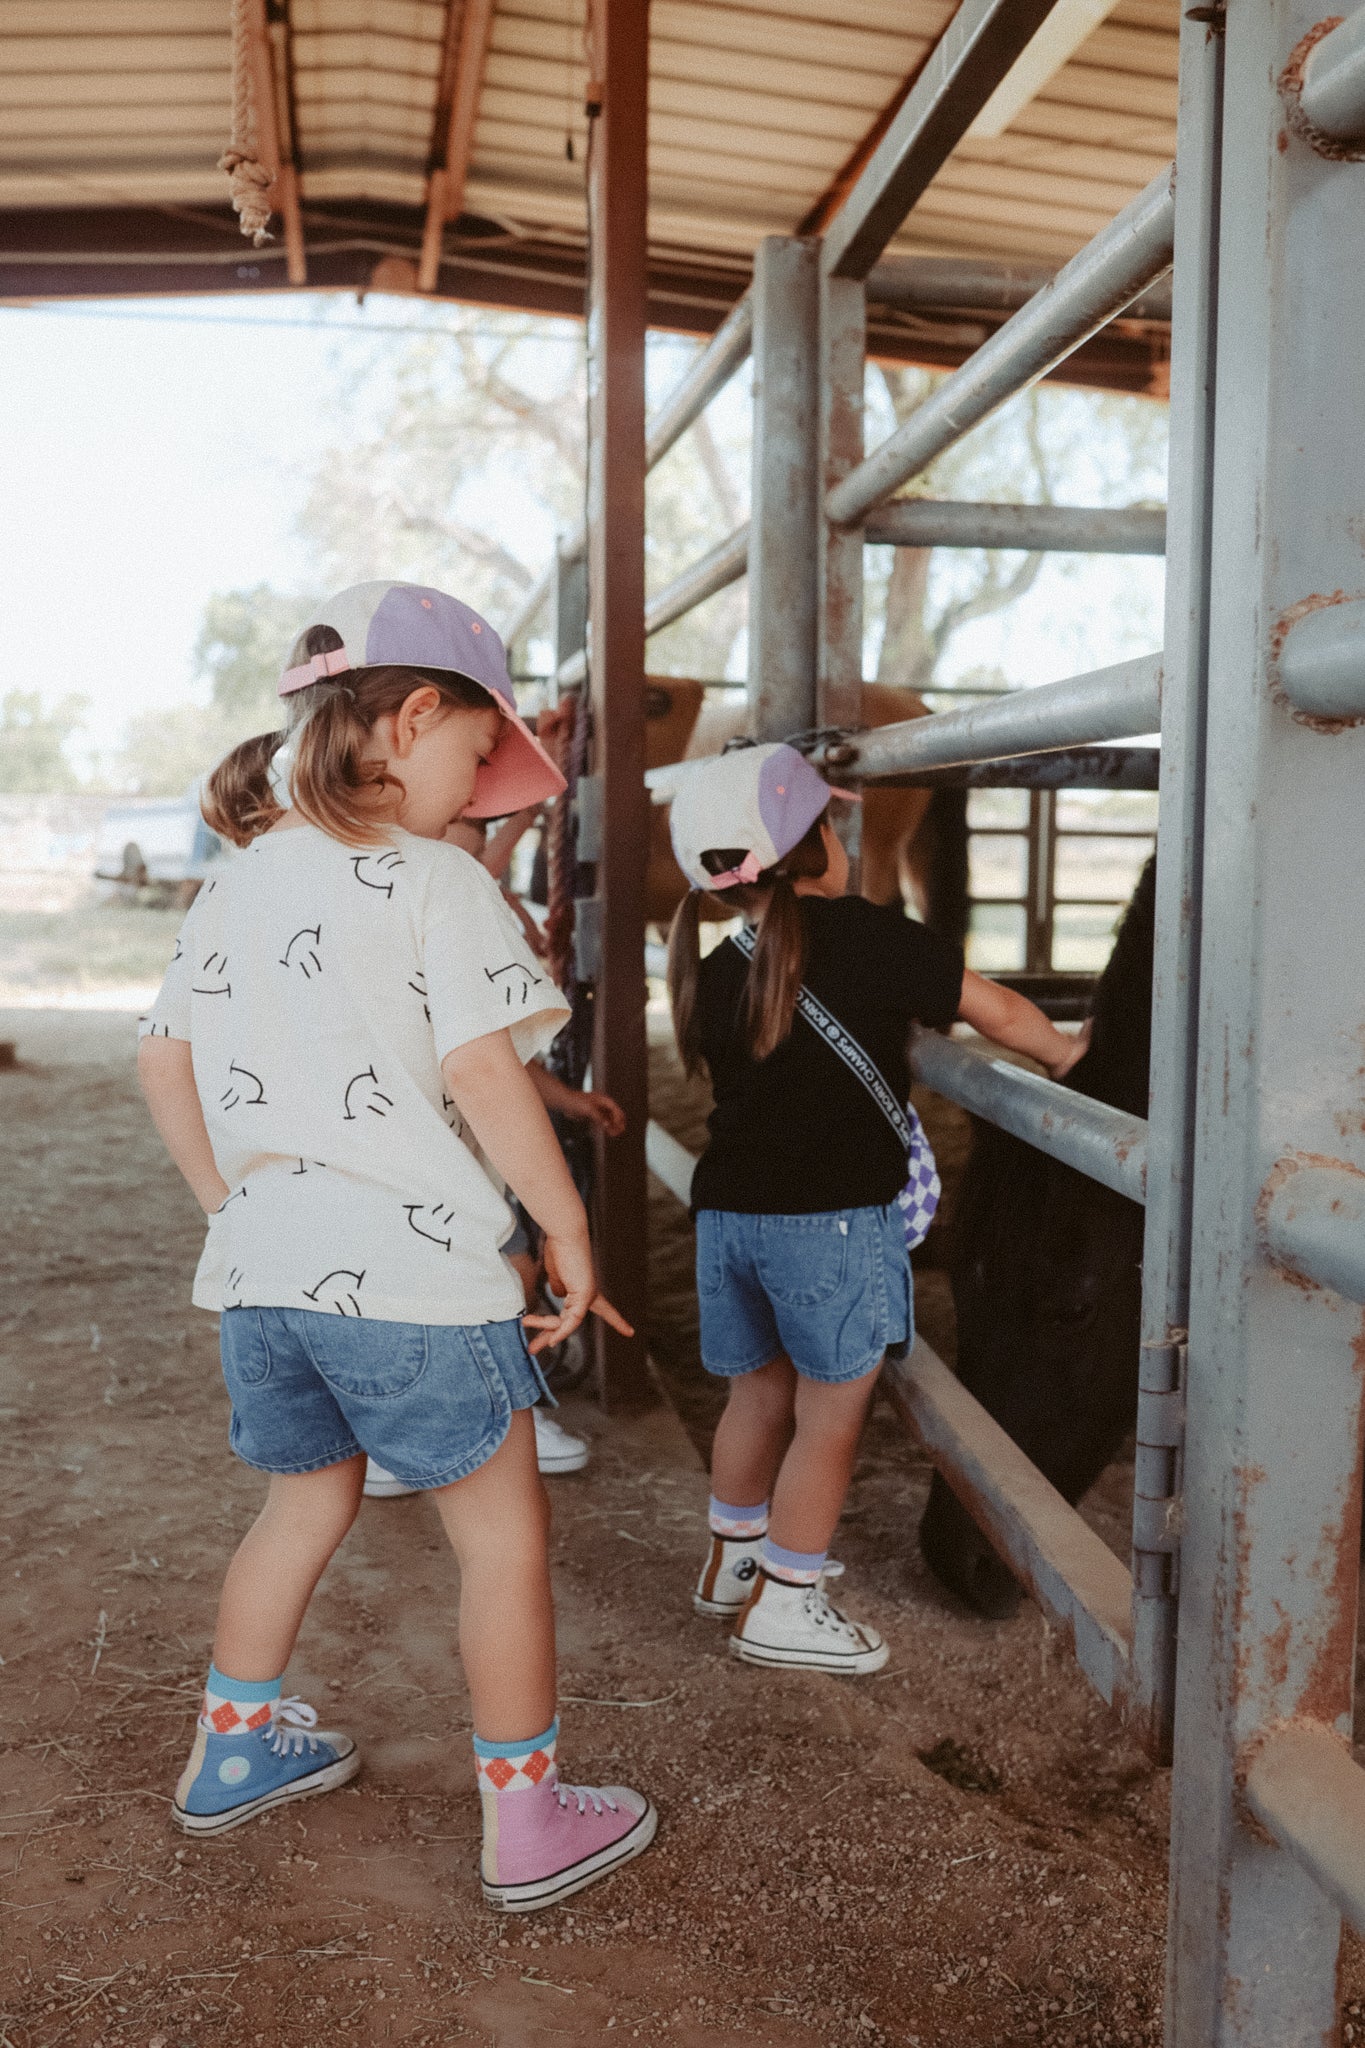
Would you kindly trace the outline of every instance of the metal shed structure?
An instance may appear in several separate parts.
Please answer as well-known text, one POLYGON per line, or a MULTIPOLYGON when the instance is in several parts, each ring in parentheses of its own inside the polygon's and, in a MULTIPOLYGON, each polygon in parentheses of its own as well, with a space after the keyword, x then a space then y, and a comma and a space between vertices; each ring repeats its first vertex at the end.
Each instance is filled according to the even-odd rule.
MULTIPOLYGON (((642 1138, 605 1156, 600 1188, 606 1287, 639 1322, 644 1220, 643 704, 644 612, 644 475, 752 350, 756 370, 752 520, 666 596, 675 616, 737 574, 751 579, 750 710, 759 737, 832 727, 822 758, 863 779, 1162 732, 1152 1113, 1139 1123, 930 1039, 916 1053, 923 1079, 1146 1205, 1145 1307, 1131 1570, 1114 1560, 931 1355, 898 1376, 897 1396, 942 1468, 1066 1631, 1091 1682, 1175 1768, 1167 2040, 1175 2048, 1331 2041, 1341 1914, 1365 1928, 1365 1777, 1350 1751, 1359 1544, 1365 1260, 1364 969, 1351 915, 1365 868, 1365 605, 1359 477, 1365 473, 1365 363, 1357 346, 1365 214, 1365 11, 1320 20, 1304 0, 1238 0, 1184 11, 1124 0, 1103 18, 1070 0, 966 0, 959 5, 707 6, 592 0, 585 64, 575 17, 554 1, 237 0, 284 238, 244 260, 208 169, 228 80, 227 8, 210 0, 0 0, 10 139, 0 155, 0 291, 13 295, 375 282, 564 310, 588 287, 591 427, 587 529, 565 540, 552 581, 561 681, 589 701, 579 814, 580 960, 594 987, 594 1069, 642 1138), (862 552, 868 537, 912 538, 894 493, 1016 391, 1058 367, 1150 390, 1164 375, 1167 309, 1173 421, 1163 655, 860 736, 862 552), (863 446, 864 358, 897 337, 904 353, 957 367, 880 449, 863 446), (676 394, 646 423, 642 353, 650 319, 715 334, 676 394), (589 235, 576 191, 587 150, 589 235)), ((643 1369, 639 1347, 613 1341, 604 1358, 608 1392, 628 1401, 643 1369)), ((983 510, 950 506, 913 543, 963 544, 983 510)), ((675 1178, 687 1165, 655 1141, 654 1164, 675 1178)), ((1047 540, 1024 509, 1016 532, 1047 540)))

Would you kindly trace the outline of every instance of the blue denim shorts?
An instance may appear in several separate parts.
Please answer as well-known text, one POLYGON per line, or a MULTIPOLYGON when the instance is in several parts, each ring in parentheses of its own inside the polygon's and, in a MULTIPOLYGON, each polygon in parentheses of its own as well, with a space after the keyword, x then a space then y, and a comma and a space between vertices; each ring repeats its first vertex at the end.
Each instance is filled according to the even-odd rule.
POLYGON ((723 1377, 741 1377, 785 1352, 802 1377, 830 1384, 854 1381, 876 1368, 889 1346, 908 1341, 913 1331, 911 1276, 901 1213, 895 1204, 808 1214, 759 1214, 701 1209, 695 1221, 702 1360, 708 1372, 723 1377))
POLYGON ((345 1461, 364 1451, 407 1485, 425 1489, 444 1486, 467 1476, 490 1458, 506 1438, 513 1410, 532 1407, 549 1393, 517 1319, 475 1326, 426 1326, 275 1307, 236 1307, 221 1313, 220 1340, 223 1373, 232 1404, 230 1447, 248 1465, 275 1474, 300 1474, 345 1461))

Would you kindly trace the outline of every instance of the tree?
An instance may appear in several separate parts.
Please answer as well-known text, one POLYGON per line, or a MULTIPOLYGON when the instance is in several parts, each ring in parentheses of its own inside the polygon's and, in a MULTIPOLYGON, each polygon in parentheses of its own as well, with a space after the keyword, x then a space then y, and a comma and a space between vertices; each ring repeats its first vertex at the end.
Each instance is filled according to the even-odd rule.
MULTIPOLYGON (((1049 504, 1064 487, 1069 500, 1113 505, 1161 501, 1167 413, 1151 402, 1038 384, 1014 400, 936 462, 899 496, 1049 504)), ((953 640, 972 621, 1002 612, 1032 591, 1049 559, 1042 554, 976 549, 935 550, 900 548, 868 551, 868 614, 871 631, 881 628, 876 664, 877 680, 921 692, 940 682, 953 640)), ((942 380, 942 373, 881 364, 869 385, 874 441, 911 414, 942 380)), ((998 690, 1005 678, 998 672, 961 677, 957 686, 968 694, 973 681, 998 690)))
POLYGON ((45 708, 40 692, 11 690, 0 701, 0 794, 57 794, 80 788, 80 779, 68 756, 69 743, 84 726, 90 700, 80 695, 68 695, 45 708))

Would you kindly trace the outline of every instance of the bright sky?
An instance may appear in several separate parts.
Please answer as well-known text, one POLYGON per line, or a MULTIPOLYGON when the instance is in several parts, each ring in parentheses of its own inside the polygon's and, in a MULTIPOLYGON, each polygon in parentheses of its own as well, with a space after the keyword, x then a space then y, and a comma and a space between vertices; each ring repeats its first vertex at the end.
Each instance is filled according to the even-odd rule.
MULTIPOLYGON (((206 600, 213 591, 268 581, 282 588, 307 581, 307 563, 293 526, 315 463, 325 448, 372 426, 355 372, 383 332, 437 324, 442 316, 403 299, 331 297, 122 302, 0 310, 0 691, 37 688, 48 699, 73 691, 91 698, 89 746, 107 751, 133 713, 182 700, 191 693, 192 649, 206 600)), ((1160 563, 1067 558, 1051 562, 1030 597, 1004 617, 969 628, 954 649, 953 670, 998 663, 1014 681, 1031 681, 1124 656, 1160 640, 1160 563)), ((682 352, 666 344, 651 352, 651 395, 679 374, 682 352)), ((1085 478, 1066 494, 1084 503, 1085 478)))

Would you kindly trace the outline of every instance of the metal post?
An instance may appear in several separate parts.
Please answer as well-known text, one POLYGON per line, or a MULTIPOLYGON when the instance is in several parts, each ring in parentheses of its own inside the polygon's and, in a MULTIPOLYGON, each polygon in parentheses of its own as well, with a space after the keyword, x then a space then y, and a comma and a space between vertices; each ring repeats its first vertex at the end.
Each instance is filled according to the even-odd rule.
MULTIPOLYGON (((863 544, 861 532, 836 528, 822 510, 819 521, 817 693, 817 721, 823 725, 856 726, 861 720, 863 597, 863 544)), ((821 282, 819 316, 820 382, 820 462, 824 496, 862 461, 866 328, 865 292, 860 282, 824 275, 821 282)))
POLYGON ((1036 789, 1029 792, 1029 814, 1027 846, 1025 970, 1029 972, 1050 972, 1052 968, 1055 848, 1055 791, 1036 789))
MULTIPOLYGON (((562 536, 557 544, 553 570, 554 579, 552 593, 555 679, 572 658, 583 654, 587 637, 588 575, 586 555, 573 541, 566 542, 562 536)), ((558 689, 553 686, 553 694, 557 699, 558 689)))
MULTIPOLYGON (((1172 1828, 1172 1940, 1166 2026, 1169 2048, 1316 2048, 1335 2039, 1339 1908, 1302 1865, 1252 1823, 1241 1790, 1279 1729, 1350 1736, 1360 1520, 1361 1312, 1335 1292, 1302 1282, 1271 1255, 1261 1233, 1285 1157, 1365 1170, 1360 1070, 1365 964, 1358 933, 1358 879, 1365 868, 1365 729, 1297 717, 1275 690, 1275 653, 1292 619, 1324 594, 1360 589, 1359 482, 1365 466, 1365 353, 1345 343, 1365 319, 1365 168, 1322 154, 1288 124, 1279 82, 1320 17, 1313 0, 1261 0, 1227 9, 1218 288, 1217 390, 1209 622, 1206 813, 1192 1260, 1172 1828)), ((1262 1781, 1259 1811, 1276 1810, 1262 1781)))
POLYGON ((1132 1545, 1134 1702, 1150 1753, 1163 1760, 1170 1756, 1174 1705, 1185 1345, 1191 1248, 1193 1144, 1205 757, 1205 716, 1223 39, 1199 21, 1182 21, 1177 201, 1166 601, 1149 1129, 1149 1195, 1145 1239, 1132 1545))
POLYGON ((818 372, 819 244, 809 240, 767 237, 758 245, 752 290, 754 367, 751 511, 747 551, 749 582, 748 707, 750 733, 760 740, 778 739, 810 728, 815 721, 819 450, 818 372))
POLYGON ((590 676, 595 771, 602 779, 602 849, 596 872, 603 927, 593 1050, 594 1084, 622 1104, 627 1134, 598 1150, 596 1234, 603 1287, 638 1333, 628 1340, 598 1324, 600 1387, 608 1406, 623 1407, 649 1400, 644 1333, 646 1301, 646 1200, 645 859, 650 820, 645 782, 644 587, 647 96, 648 10, 641 0, 592 0, 589 18, 593 77, 602 96, 592 138, 589 178, 591 220, 588 537, 590 676))

